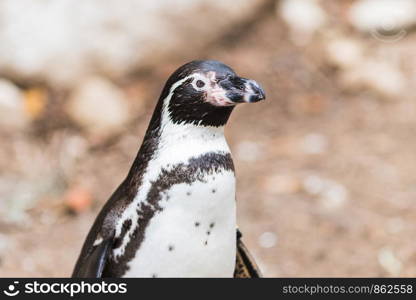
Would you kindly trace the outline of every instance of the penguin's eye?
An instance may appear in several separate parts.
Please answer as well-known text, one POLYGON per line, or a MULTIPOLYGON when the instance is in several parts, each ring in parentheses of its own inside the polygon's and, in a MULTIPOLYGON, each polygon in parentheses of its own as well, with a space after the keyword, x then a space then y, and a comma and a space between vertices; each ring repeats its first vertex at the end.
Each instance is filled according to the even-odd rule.
POLYGON ((205 82, 204 82, 201 80, 197 80, 196 82, 196 86, 199 88, 201 88, 205 86, 205 82))

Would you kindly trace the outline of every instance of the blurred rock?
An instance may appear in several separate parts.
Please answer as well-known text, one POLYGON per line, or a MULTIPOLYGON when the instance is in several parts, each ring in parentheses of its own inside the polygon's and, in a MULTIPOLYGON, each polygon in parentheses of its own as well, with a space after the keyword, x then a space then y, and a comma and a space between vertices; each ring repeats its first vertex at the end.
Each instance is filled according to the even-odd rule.
POLYGON ((152 1, 126 0, 122 2, 115 0, 107 0, 104 6, 101 0, 80 1, 62 0, 47 1, 29 0, 25 1, 3 0, 0 4, 0 9, 2 24, 0 28, 0 72, 17 79, 43 81, 56 86, 73 86, 87 76, 100 74, 115 77, 120 76, 138 67, 150 67, 161 63, 160 57, 173 56, 188 49, 193 53, 226 31, 237 22, 254 13, 263 0, 239 0, 235 1, 207 0, 156 0, 152 1), (192 47, 185 46, 191 41, 192 47))
POLYGON ((303 138, 302 144, 302 148, 304 153, 309 154, 322 154, 326 152, 328 147, 328 141, 327 137, 321 134, 317 133, 311 133, 307 135, 303 138))
POLYGON ((36 119, 42 115, 46 107, 47 103, 47 93, 45 89, 39 88, 33 88, 28 90, 24 92, 25 102, 25 110, 31 119, 36 119))
POLYGON ((350 90, 369 89, 386 98, 392 98, 401 96, 407 84, 407 79, 401 70, 395 64, 377 60, 367 59, 355 68, 353 68, 341 74, 341 81, 344 87, 350 90))
POLYGON ((361 41, 355 39, 342 37, 334 37, 328 41, 326 48, 328 62, 333 65, 340 68, 339 77, 340 82, 344 89, 351 91, 356 91, 364 89, 369 89, 385 98, 394 98, 402 95, 408 84, 408 81, 401 67, 397 54, 393 51, 382 52, 379 48, 379 52, 369 48, 361 41), (386 55, 390 55, 391 59, 386 59, 386 55))
POLYGON ((305 178, 303 182, 303 187, 306 193, 313 195, 317 195, 322 192, 325 186, 325 180, 323 180, 320 176, 314 175, 310 175, 305 178))
POLYGON ((383 32, 400 32, 400 29, 408 27, 416 24, 416 2, 413 0, 361 0, 356 2, 351 6, 349 17, 351 22, 358 30, 383 35, 383 32))
POLYGON ((84 188, 80 187, 75 187, 68 190, 65 196, 65 204, 68 209, 72 212, 78 214, 85 212, 89 209, 90 209, 92 202, 92 196, 90 191, 84 188))
POLYGON ((66 108, 68 113, 71 118, 86 129, 90 133, 96 135, 110 135, 116 132, 121 131, 129 119, 129 109, 127 101, 124 96, 122 91, 116 86, 107 80, 102 78, 94 77, 85 81, 74 90, 70 97, 66 108))
POLYGON ((15 182, 17 180, 8 180, 3 178, 0 182, 0 193, 2 196, 2 200, 0 203, 0 216, 4 223, 17 224, 25 226, 30 225, 32 220, 27 214, 27 210, 33 207, 39 196, 39 192, 37 187, 26 181, 15 182))
POLYGON ((277 235, 273 232, 265 232, 261 234, 258 240, 259 245, 263 248, 271 248, 275 246, 277 242, 277 235))
POLYGON ((341 184, 329 179, 324 179, 317 175, 310 175, 305 178, 303 182, 303 188, 305 192, 313 196, 318 200, 318 203, 321 208, 327 211, 331 211, 342 208, 348 199, 348 192, 346 188, 341 184))
POLYGON ((282 0, 278 6, 278 13, 289 26, 291 30, 291 37, 294 42, 301 45, 307 44, 315 32, 326 24, 327 18, 325 11, 321 7, 318 1, 314 0, 282 0))
POLYGON ((386 247, 385 247, 381 249, 380 248, 378 255, 378 259, 379 263, 383 269, 387 272, 389 276, 393 276, 394 277, 399 276, 402 268, 402 264, 400 260, 396 257, 392 250, 386 247))
POLYGON ((11 82, 6 80, 0 79, 0 125, 2 129, 8 131, 19 130, 23 129, 28 122, 25 112, 24 102, 24 98, 22 92, 11 82))
POLYGON ((363 56, 364 48, 363 44, 359 41, 352 38, 338 37, 328 41, 326 45, 328 54, 327 58, 331 64, 344 69, 347 69, 357 65, 362 62, 363 56))
POLYGON ((345 203, 347 199, 347 192, 346 188, 342 185, 338 183, 332 181, 328 181, 330 182, 327 182, 326 187, 322 194, 320 196, 319 201, 322 207, 327 210, 334 210, 342 207, 345 203))
POLYGON ((74 172, 76 168, 77 164, 77 160, 78 160, 87 152, 88 148, 88 143, 86 139, 81 136, 77 135, 65 135, 63 140, 57 140, 62 146, 60 156, 59 164, 62 171, 66 176, 71 177, 72 172, 74 172))

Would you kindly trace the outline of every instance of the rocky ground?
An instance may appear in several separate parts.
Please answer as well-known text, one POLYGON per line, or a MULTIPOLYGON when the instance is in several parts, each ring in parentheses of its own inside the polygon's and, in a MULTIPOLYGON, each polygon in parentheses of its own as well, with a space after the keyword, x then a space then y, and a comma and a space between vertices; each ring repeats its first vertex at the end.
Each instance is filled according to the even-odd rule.
MULTIPOLYGON (((157 68, 143 69, 115 79, 95 76, 70 89, 59 88, 40 82, 13 81, 11 77, 0 81, 1 126, 0 169, 0 276, 66 276, 70 274, 88 229, 102 205, 124 177, 137 151, 159 92, 167 77, 178 65, 193 58, 213 58, 226 62, 238 72, 263 83, 268 100, 258 104, 238 107, 233 114, 226 132, 234 156, 238 180, 237 194, 239 223, 246 242, 266 276, 416 276, 416 249, 412 238, 416 235, 416 143, 414 139, 416 124, 416 100, 414 92, 416 77, 415 35, 412 1, 396 1, 393 17, 371 1, 295 1, 272 2, 200 51, 182 56, 178 53, 160 63, 157 68)), ((386 8, 392 1, 380 0, 386 8)))

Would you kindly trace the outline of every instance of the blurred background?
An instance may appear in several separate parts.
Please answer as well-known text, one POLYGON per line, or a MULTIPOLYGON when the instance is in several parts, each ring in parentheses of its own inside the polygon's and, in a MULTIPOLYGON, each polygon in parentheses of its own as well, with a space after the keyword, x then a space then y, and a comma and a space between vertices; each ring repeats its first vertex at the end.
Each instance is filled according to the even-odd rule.
POLYGON ((206 0, 104 1, 38 0, 1 0, 0 9, 0 276, 69 276, 88 230, 101 207, 126 175, 140 145, 154 106, 166 79, 177 67, 190 60, 206 58, 220 60, 233 67, 237 73, 258 80, 266 89, 267 101, 257 104, 238 107, 233 114, 226 132, 235 161, 238 181, 237 191, 239 224, 246 242, 266 276, 416 276, 416 270, 416 118, 416 0, 238 0, 234 1, 206 0))

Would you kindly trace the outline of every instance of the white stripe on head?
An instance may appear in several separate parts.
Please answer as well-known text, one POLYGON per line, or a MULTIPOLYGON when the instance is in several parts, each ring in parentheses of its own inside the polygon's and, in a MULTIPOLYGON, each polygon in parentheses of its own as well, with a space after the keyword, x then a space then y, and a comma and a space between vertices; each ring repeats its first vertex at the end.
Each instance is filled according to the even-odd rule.
POLYGON ((183 84, 183 83, 192 78, 195 78, 196 74, 191 74, 180 80, 174 83, 171 87, 168 95, 163 101, 162 115, 161 124, 161 130, 163 130, 163 129, 168 122, 173 123, 170 117, 169 109, 168 108, 172 97, 176 89, 183 84))

